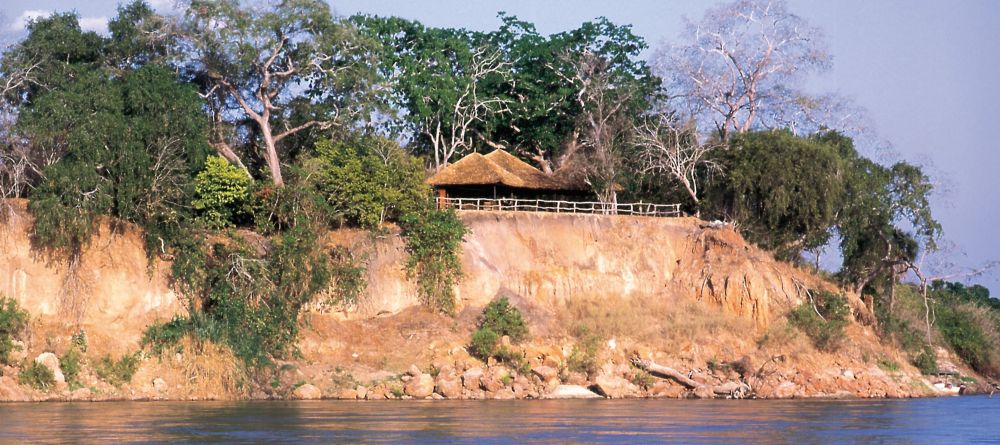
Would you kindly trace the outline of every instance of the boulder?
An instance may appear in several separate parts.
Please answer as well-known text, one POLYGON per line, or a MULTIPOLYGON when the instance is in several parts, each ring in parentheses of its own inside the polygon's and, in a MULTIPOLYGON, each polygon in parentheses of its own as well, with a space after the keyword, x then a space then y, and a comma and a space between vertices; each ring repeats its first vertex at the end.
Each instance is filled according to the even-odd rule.
POLYGON ((511 388, 503 388, 498 391, 494 394, 494 399, 499 400, 512 400, 518 398, 514 392, 511 388))
POLYGON ((693 389, 692 394, 694 398, 701 399, 714 399, 715 395, 712 387, 706 385, 702 385, 693 389))
POLYGON ((364 386, 360 385, 358 385, 355 390, 356 392, 357 399, 366 399, 368 392, 368 388, 364 386))
POLYGON ((637 390, 631 382, 621 377, 610 375, 600 375, 595 380, 591 388, 597 393, 606 397, 615 399, 622 398, 635 394, 637 390))
POLYGON ((408 381, 404 387, 404 392, 405 394, 414 398, 425 398, 430 396, 434 391, 434 378, 428 374, 419 374, 408 381))
POLYGON ((305 384, 300 386, 293 391, 293 398, 301 400, 314 400, 322 398, 322 393, 320 389, 315 386, 311 384, 305 384))
POLYGON ((422 374, 422 371, 414 364, 408 368, 406 374, 412 377, 416 377, 422 374))
POLYGON ((550 399, 590 399, 601 398, 601 396, 580 385, 559 385, 555 390, 546 395, 545 398, 550 399))
POLYGON ((488 392, 494 393, 505 387, 505 385, 502 379, 505 375, 493 370, 484 374, 481 379, 481 388, 488 392))
POLYGON ((44 366, 51 370, 53 372, 56 383, 65 383, 65 377, 62 371, 61 371, 58 357, 53 353, 49 352, 45 352, 36 357, 35 362, 44 366))
POLYGON ((796 394, 797 386, 794 382, 786 381, 779 384, 775 389, 771 397, 778 398, 792 398, 796 394))
POLYGON ((557 379, 559 374, 558 370, 550 366, 540 365, 532 368, 531 370, 533 374, 539 377, 542 382, 547 382, 553 379, 557 379))
POLYGON ((462 380, 463 386, 467 389, 471 391, 475 391, 479 390, 480 386, 480 381, 483 375, 483 369, 478 367, 474 367, 465 371, 462 375, 462 380))
POLYGON ((345 400, 354 400, 358 398, 358 394, 356 389, 343 389, 340 393, 339 398, 345 400))
POLYGON ((452 377, 444 377, 441 373, 435 383, 436 391, 439 394, 447 398, 452 399, 461 398, 463 386, 458 378, 452 377))
POLYGON ((152 381, 153 387, 157 392, 162 392, 166 390, 167 390, 167 385, 164 379, 160 378, 156 378, 152 381))

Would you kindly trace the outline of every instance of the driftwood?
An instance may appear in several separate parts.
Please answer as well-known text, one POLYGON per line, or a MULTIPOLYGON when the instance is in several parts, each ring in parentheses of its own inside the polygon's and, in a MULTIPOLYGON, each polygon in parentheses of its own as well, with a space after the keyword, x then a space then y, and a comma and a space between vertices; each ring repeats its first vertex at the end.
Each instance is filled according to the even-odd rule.
POLYGON ((674 369, 639 357, 632 357, 632 364, 638 368, 644 370, 657 377, 671 379, 690 389, 694 390, 701 387, 707 387, 716 395, 728 396, 737 399, 745 398, 751 394, 752 390, 748 384, 741 382, 730 381, 719 385, 704 385, 695 381, 674 369))

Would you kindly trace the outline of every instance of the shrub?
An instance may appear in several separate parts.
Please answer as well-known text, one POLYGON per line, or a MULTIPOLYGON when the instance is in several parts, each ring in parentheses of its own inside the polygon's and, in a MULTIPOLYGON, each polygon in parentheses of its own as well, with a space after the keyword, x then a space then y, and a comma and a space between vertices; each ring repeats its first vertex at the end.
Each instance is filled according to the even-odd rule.
POLYGON ((55 378, 52 370, 38 362, 30 361, 22 366, 22 369, 19 374, 19 380, 21 384, 30 386, 37 389, 45 391, 52 387, 55 383, 55 378))
POLYGON ((432 309, 449 314, 454 312, 455 306, 453 286, 462 275, 461 264, 459 256, 462 240, 467 230, 452 209, 441 211, 428 208, 410 213, 402 217, 401 224, 409 256, 406 263, 408 277, 417 279, 418 291, 421 302, 432 309))
POLYGON ((790 312, 790 320, 807 335, 818 349, 830 352, 838 349, 844 337, 844 329, 848 322, 849 309, 845 298, 840 295, 825 291, 819 291, 814 293, 815 306, 808 302, 804 302, 790 312))
POLYGON ((356 304, 367 289, 366 268, 355 259, 352 253, 347 247, 337 246, 330 253, 330 271, 334 289, 334 303, 356 304))
POLYGON ((937 311, 937 326, 943 338, 963 361, 978 372, 990 375, 1000 375, 1000 366, 997 362, 996 356, 987 333, 983 326, 976 322, 972 309, 964 306, 941 306, 937 311))
POLYGON ((79 376, 82 366, 82 361, 83 357, 80 351, 75 347, 71 347, 60 359, 60 367, 64 375, 66 383, 73 389, 79 386, 79 376))
POLYGON ((4 297, 0 297, 0 365, 9 365, 9 355, 15 348, 14 341, 15 337, 19 335, 27 328, 28 322, 28 313, 22 310, 16 300, 4 297))
POLYGON ((216 228, 227 227, 246 220, 252 214, 251 203, 251 193, 252 179, 243 171, 220 156, 211 156, 206 159, 205 168, 196 177, 194 182, 195 190, 195 198, 191 204, 199 216, 209 227, 216 228))
POLYGON ((184 336, 191 332, 191 321, 181 316, 176 316, 170 321, 165 323, 149 325, 143 333, 141 344, 143 348, 149 348, 153 354, 158 355, 169 348, 176 347, 184 336))
POLYGON ((523 340, 527 335, 528 331, 520 311, 515 307, 510 304, 507 297, 502 297, 489 303, 485 308, 479 319, 479 328, 488 328, 501 336, 505 335, 515 342, 523 340))
POLYGON ((936 354, 932 347, 925 345, 922 351, 911 359, 911 363, 920 370, 922 374, 930 375, 935 373, 938 371, 937 358, 936 354))
POLYGON ((599 367, 598 359, 598 355, 601 339, 598 335, 594 334, 587 326, 579 326, 577 330, 578 343, 574 347, 570 355, 567 359, 567 367, 570 371, 581 372, 588 374, 596 373, 599 367))
POLYGON ((94 369, 98 376, 103 380, 117 387, 130 382, 139 364, 139 352, 131 354, 124 354, 117 361, 109 354, 103 357, 95 364, 94 369))
POLYGON ((471 355, 485 361, 495 353, 500 336, 496 332, 489 328, 480 328, 473 333, 470 343, 469 351, 471 355))

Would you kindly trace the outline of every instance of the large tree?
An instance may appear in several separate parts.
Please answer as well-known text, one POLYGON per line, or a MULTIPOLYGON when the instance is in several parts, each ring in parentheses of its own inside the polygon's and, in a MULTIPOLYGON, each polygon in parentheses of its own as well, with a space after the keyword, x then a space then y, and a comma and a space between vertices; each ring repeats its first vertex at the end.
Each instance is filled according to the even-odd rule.
POLYGON ((191 0, 181 27, 185 45, 185 67, 204 84, 204 95, 210 99, 214 124, 212 144, 223 157, 249 171, 239 146, 255 157, 253 147, 258 143, 263 145, 263 158, 275 187, 283 185, 280 144, 287 138, 311 129, 327 129, 339 124, 344 125, 365 114, 369 84, 367 53, 351 26, 334 18, 327 3, 320 0, 284 0, 275 4, 244 4, 238 0, 191 0))
POLYGON ((787 123, 777 121, 774 115, 789 116, 794 115, 787 109, 797 107, 816 107, 817 100, 795 89, 806 74, 826 70, 831 62, 821 30, 789 11, 783 0, 738 0, 711 9, 697 22, 687 21, 682 44, 663 47, 656 51, 652 62, 658 74, 663 77, 678 107, 698 118, 703 127, 710 125, 724 141, 732 134, 787 123))

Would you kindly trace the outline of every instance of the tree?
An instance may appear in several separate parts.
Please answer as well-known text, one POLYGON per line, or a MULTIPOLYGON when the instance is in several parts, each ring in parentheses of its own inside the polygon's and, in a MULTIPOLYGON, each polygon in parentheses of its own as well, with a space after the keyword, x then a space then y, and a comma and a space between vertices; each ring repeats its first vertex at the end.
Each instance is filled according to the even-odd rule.
POLYGON ((717 159, 726 173, 725 178, 717 178, 710 186, 708 206, 714 217, 736 221, 749 239, 785 258, 796 259, 803 250, 826 244, 837 219, 837 211, 844 203, 844 165, 834 146, 810 139, 797 137, 786 131, 766 131, 735 135, 729 141, 730 148, 717 159))
POLYGON ((286 138, 311 129, 325 130, 364 114, 367 72, 370 63, 351 26, 334 19, 327 3, 319 0, 285 0, 271 7, 242 6, 238 0, 192 0, 181 28, 188 51, 182 64, 204 84, 204 95, 210 99, 214 124, 212 144, 222 156, 249 172, 246 164, 237 153, 232 140, 242 137, 245 145, 252 146, 259 140, 264 149, 263 157, 273 182, 278 188, 283 185, 279 144, 286 138), (226 137, 227 123, 234 134, 226 137))
POLYGON ((417 22, 396 18, 384 18, 358 16, 353 19, 368 36, 383 43, 380 52, 380 73, 394 87, 394 92, 389 99, 393 106, 402 113, 403 127, 410 132, 418 150, 426 150, 431 154, 434 168, 439 169, 447 165, 453 158, 473 151, 477 144, 492 145, 489 126, 494 119, 509 117, 511 100, 503 92, 511 77, 511 64, 502 50, 484 39, 484 34, 457 29, 427 28, 417 22))
POLYGON ((329 140, 320 140, 316 147, 317 157, 310 162, 315 173, 314 180, 319 191, 335 211, 340 212, 353 223, 372 230, 388 220, 398 221, 402 215, 416 210, 429 198, 429 191, 423 182, 424 170, 419 160, 409 155, 394 142, 384 138, 373 136, 351 141, 333 142, 329 140))
POLYGON ((664 78, 681 108, 707 123, 711 121, 721 140, 727 140, 732 133, 743 133, 766 125, 767 114, 796 103, 785 100, 790 97, 809 98, 793 88, 806 74, 827 69, 831 59, 826 49, 821 30, 812 26, 804 19, 790 12, 783 0, 738 0, 709 10, 698 23, 687 21, 684 36, 685 44, 658 49, 652 58, 657 73, 664 78))
POLYGON ((649 119, 634 128, 634 132, 639 155, 639 172, 644 175, 665 176, 670 180, 679 184, 693 203, 695 208, 696 216, 700 216, 701 195, 699 185, 705 176, 712 173, 721 173, 721 166, 711 156, 716 150, 721 149, 721 145, 700 143, 697 135, 693 128, 680 128, 663 115, 649 119))

